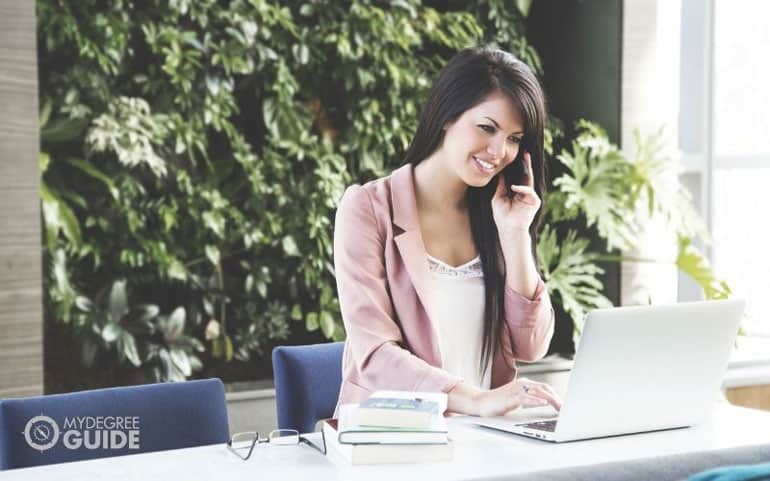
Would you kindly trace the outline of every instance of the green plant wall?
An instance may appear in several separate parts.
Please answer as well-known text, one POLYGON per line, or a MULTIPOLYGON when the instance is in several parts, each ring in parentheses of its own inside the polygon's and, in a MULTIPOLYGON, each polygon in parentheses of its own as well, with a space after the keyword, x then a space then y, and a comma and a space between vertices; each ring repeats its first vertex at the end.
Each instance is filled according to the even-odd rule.
POLYGON ((42 141, 42 199, 45 228, 45 318, 52 331, 70 336, 69 354, 85 366, 120 366, 140 369, 149 380, 184 379, 209 366, 269 357, 269 348, 297 331, 321 331, 326 338, 343 339, 332 268, 332 211, 346 184, 383 174, 399 164, 416 124, 420 102, 434 74, 454 52, 502 32, 501 43, 537 65, 537 58, 521 34, 521 13, 504 2, 473 2, 440 10, 412 0, 393 2, 347 1, 276 2, 264 1, 59 1, 37 1, 42 141))
MULTIPOLYGON (((51 350, 60 353, 47 363, 55 370, 58 358, 75 370, 55 389, 158 380, 177 380, 204 374, 238 380, 264 375, 271 347, 295 336, 344 339, 332 267, 333 212, 346 185, 382 176, 400 164, 416 125, 420 104, 434 74, 458 50, 487 40, 513 52, 543 75, 541 60, 525 38, 524 21, 530 2, 487 1, 455 2, 317 0, 304 2, 183 0, 153 1, 37 0, 41 120, 41 197, 44 225, 45 318, 51 350)), ((587 252, 586 235, 611 242, 627 238, 623 226, 607 227, 602 206, 570 179, 580 175, 581 144, 572 144, 552 126, 547 135, 549 153, 562 152, 560 159, 573 170, 549 199, 550 218, 539 247, 550 292, 571 317, 579 317, 587 308, 608 303, 595 276, 597 253, 587 252), (585 232, 557 233, 557 222, 584 218, 585 232)), ((686 244, 692 263, 702 258, 686 244)), ((584 135, 600 139, 600 128, 584 135)), ((592 153, 601 160, 613 150, 592 153)))

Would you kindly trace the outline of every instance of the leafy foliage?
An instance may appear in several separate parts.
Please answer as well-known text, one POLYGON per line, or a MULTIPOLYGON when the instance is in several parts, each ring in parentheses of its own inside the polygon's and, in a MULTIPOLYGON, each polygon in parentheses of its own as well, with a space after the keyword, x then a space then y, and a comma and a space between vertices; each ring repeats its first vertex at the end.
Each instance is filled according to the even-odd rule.
POLYGON ((549 290, 572 318, 578 336, 587 310, 612 305, 602 293, 604 287, 596 277, 603 270, 595 263, 600 260, 658 261, 654 259, 635 259, 611 254, 617 249, 628 250, 636 247, 639 236, 639 223, 645 213, 650 217, 661 215, 678 239, 677 267, 696 281, 708 299, 720 299, 729 297, 730 289, 726 282, 716 279, 708 262, 691 241, 697 237, 707 241, 706 231, 692 204, 689 194, 677 178, 681 168, 674 156, 666 152, 663 129, 644 138, 635 130, 635 158, 629 159, 611 142, 600 126, 581 119, 577 125, 577 133, 570 150, 563 149, 557 157, 566 171, 553 182, 557 190, 549 196, 545 220, 547 225, 538 244, 538 252, 549 290), (567 228, 565 236, 558 237, 554 232, 575 221, 581 222, 605 241, 606 252, 590 252, 586 238, 579 238, 573 229, 567 228))
MULTIPOLYGON (((45 309, 47 322, 66 323, 78 336, 85 361, 139 367, 152 379, 177 379, 193 375, 203 366, 223 366, 232 359, 266 358, 271 346, 298 331, 317 331, 334 340, 344 337, 333 276, 331 218, 346 184, 380 175, 397 166, 415 128, 421 99, 437 69, 457 50, 476 43, 490 30, 475 17, 493 18, 486 3, 441 10, 410 0, 385 5, 364 0, 293 2, 259 0, 114 2, 38 0, 42 151, 41 191, 45 232, 45 309), (122 317, 109 307, 110 292, 123 292, 126 305, 122 317)), ((505 34, 526 49, 519 25, 505 34)), ((502 19, 521 18, 515 10, 502 19)))
MULTIPOLYGON (((438 3, 435 8, 414 0, 375 2, 366 0, 290 2, 262 0, 144 2, 81 0, 37 0, 41 103, 41 194, 44 228, 46 322, 67 326, 79 340, 83 364, 121 365, 156 380, 183 379, 206 369, 225 368, 232 360, 265 359, 272 345, 298 332, 316 332, 329 339, 343 339, 332 264, 332 214, 346 184, 383 175, 399 165, 416 126, 421 101, 433 75, 456 50, 484 41, 495 42, 543 73, 539 56, 526 40, 523 23, 531 2, 498 0, 438 3)), ((580 318, 587 309, 608 304, 596 275, 601 272, 584 236, 558 228, 560 223, 581 218, 613 247, 632 245, 635 232, 627 214, 645 193, 653 210, 665 211, 676 225, 684 225, 669 199, 682 199, 678 191, 660 191, 655 176, 661 166, 651 144, 634 163, 623 158, 598 127, 585 123, 570 152, 562 151, 559 158, 568 169, 547 201, 548 217, 538 250, 551 293, 573 318, 580 318)), ((697 279, 719 287, 689 245, 680 265, 698 272, 697 279)), ((551 155, 562 133, 557 119, 549 119, 546 135, 547 152, 551 155)), ((683 237, 694 230, 682 228, 683 237)))
POLYGON ((582 130, 572 143, 572 152, 564 151, 556 157, 567 169, 567 173, 554 180, 554 184, 564 195, 563 217, 567 219, 574 218, 580 213, 584 215, 588 228, 596 225, 599 235, 607 240, 608 249, 631 247, 638 234, 637 228, 633 221, 634 217, 627 214, 635 208, 635 197, 627 190, 631 179, 632 165, 627 161, 618 148, 610 143, 604 131, 594 124, 583 122, 578 125, 582 130))
POLYGON ((167 315, 161 315, 158 305, 130 303, 126 280, 117 280, 107 289, 103 289, 98 293, 94 302, 84 297, 78 297, 75 302, 86 317, 92 333, 84 337, 82 359, 84 366, 93 366, 98 349, 116 349, 119 363, 127 362, 136 367, 144 366, 150 370, 153 380, 183 380, 202 368, 201 361, 197 354, 206 350, 202 342, 185 331, 186 313, 184 307, 178 307, 167 315), (136 339, 154 339, 157 341, 137 344, 136 339))
POLYGON ((611 307, 612 303, 602 292, 603 286, 598 276, 605 271, 596 264, 597 253, 587 252, 589 242, 587 238, 579 238, 575 230, 569 230, 564 238, 559 239, 554 231, 547 225, 541 233, 538 239, 537 251, 544 277, 547 281, 547 285, 555 303, 559 303, 575 322, 577 326, 590 309, 607 307, 611 307))

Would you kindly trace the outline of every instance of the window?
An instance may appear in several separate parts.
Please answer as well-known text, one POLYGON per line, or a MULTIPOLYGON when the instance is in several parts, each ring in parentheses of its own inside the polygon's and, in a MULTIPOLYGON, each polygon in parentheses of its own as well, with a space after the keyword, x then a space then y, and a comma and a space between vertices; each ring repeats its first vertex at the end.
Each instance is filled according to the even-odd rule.
POLYGON ((770 33, 765 20, 770 17, 770 3, 760 0, 682 0, 679 142, 688 168, 688 176, 698 181, 690 184, 699 195, 698 203, 712 233, 713 244, 708 250, 718 277, 726 279, 736 295, 747 299, 747 317, 745 326, 749 334, 770 336, 770 216, 770 204, 770 81, 770 33))

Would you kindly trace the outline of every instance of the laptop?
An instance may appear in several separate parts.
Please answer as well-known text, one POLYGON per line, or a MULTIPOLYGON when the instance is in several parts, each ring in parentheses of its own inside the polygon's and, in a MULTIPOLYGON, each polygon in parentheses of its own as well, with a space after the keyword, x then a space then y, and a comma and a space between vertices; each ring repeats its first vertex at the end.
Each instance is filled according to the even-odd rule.
MULTIPOLYGON (((745 306, 745 300, 719 300, 652 306, 636 306, 594 310, 587 316, 561 410, 558 414, 550 407, 551 417, 536 419, 525 408, 512 413, 528 419, 524 422, 504 417, 486 418, 475 422, 482 426, 552 442, 562 442, 653 431, 697 425, 708 417, 717 398, 745 306)), ((533 412, 544 413, 543 408, 532 408, 533 412)))

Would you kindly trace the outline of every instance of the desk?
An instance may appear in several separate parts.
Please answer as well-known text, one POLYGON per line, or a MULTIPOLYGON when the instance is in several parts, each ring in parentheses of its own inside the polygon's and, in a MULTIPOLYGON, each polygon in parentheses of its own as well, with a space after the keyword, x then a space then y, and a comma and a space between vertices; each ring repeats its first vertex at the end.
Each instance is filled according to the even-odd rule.
POLYGON ((84 480, 97 479, 188 481, 208 479, 222 481, 245 480, 296 480, 309 481, 332 480, 400 481, 415 480, 443 481, 480 479, 539 480, 653 480, 680 479, 700 470, 727 463, 753 463, 770 460, 770 413, 736 407, 720 402, 709 422, 698 427, 560 444, 552 444, 489 430, 471 424, 471 417, 450 418, 450 430, 455 441, 454 461, 444 463, 353 467, 333 455, 326 457, 308 446, 281 446, 259 445, 249 461, 242 461, 228 451, 224 445, 217 445, 38 467, 0 472, 0 479, 24 481, 84 480))

